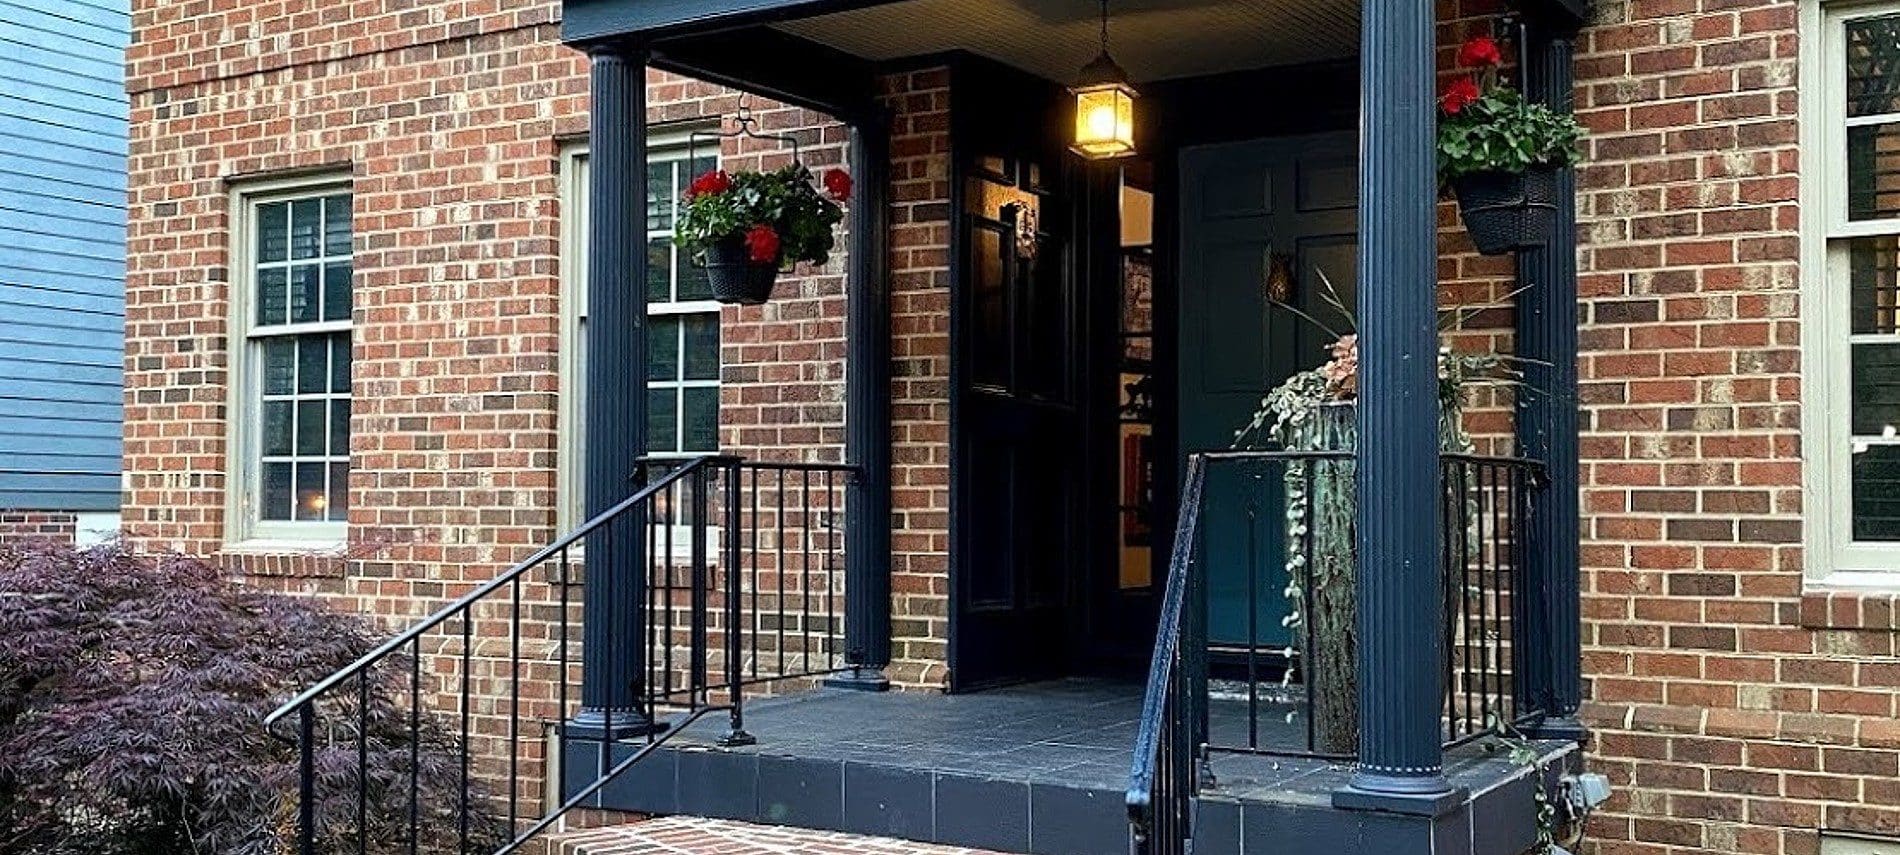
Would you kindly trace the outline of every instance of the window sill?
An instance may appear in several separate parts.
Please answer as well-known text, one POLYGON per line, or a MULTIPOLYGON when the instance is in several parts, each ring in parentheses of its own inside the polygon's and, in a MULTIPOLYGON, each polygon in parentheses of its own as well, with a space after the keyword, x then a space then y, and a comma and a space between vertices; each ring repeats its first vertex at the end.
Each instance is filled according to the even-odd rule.
POLYGON ((1880 585, 1868 584, 1847 585, 1836 582, 1809 586, 1803 591, 1800 608, 1800 622, 1803 627, 1813 629, 1900 631, 1900 578, 1881 580, 1880 585))
POLYGON ((243 575, 265 577, 313 578, 342 578, 346 575, 349 562, 345 541, 325 539, 250 539, 225 544, 217 557, 218 563, 227 569, 243 575))

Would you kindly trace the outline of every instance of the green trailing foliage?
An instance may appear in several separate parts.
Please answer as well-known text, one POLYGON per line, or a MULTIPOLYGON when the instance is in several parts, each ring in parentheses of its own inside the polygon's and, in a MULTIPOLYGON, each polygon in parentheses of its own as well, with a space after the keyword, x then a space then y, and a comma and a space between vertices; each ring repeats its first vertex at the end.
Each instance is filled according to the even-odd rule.
POLYGON ((826 192, 820 190, 810 169, 796 163, 771 171, 709 172, 696 177, 687 193, 675 230, 675 243, 699 256, 722 239, 745 238, 756 260, 776 255, 785 268, 797 262, 824 265, 835 246, 835 229, 843 218, 843 208, 834 200, 847 196, 851 181, 839 170, 831 170, 825 177, 826 192))
POLYGON ((1439 178, 1448 181, 1462 175, 1486 171, 1520 173, 1535 167, 1563 168, 1575 165, 1580 158, 1579 143, 1583 131, 1574 119, 1540 104, 1527 102, 1517 90, 1497 85, 1453 114, 1441 115, 1437 149, 1439 178))
POLYGON ((1501 79, 1503 52, 1492 36, 1480 35, 1463 42, 1457 53, 1458 64, 1470 71, 1449 81, 1440 94, 1437 153, 1439 180, 1447 182, 1464 175, 1488 171, 1522 173, 1534 168, 1559 168, 1573 166, 1580 158, 1579 141, 1584 130, 1572 115, 1529 101, 1501 79))

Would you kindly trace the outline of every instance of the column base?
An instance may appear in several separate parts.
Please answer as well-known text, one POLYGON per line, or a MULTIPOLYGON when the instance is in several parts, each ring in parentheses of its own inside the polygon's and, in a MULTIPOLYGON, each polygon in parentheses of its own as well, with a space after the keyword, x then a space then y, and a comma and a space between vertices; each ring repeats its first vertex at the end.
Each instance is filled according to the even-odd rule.
POLYGON ((644 713, 633 709, 615 709, 610 718, 605 710, 588 708, 582 710, 564 724, 563 735, 571 739, 616 741, 647 736, 665 731, 671 726, 667 723, 654 720, 644 713))
POLYGON ((1571 741, 1581 746, 1587 743, 1591 734, 1590 730, 1574 715, 1547 718, 1531 726, 1522 729, 1525 736, 1534 739, 1571 741))
POLYGON ((822 683, 825 687, 856 691, 877 692, 889 691, 891 685, 890 680, 885 676, 881 668, 855 668, 827 677, 822 683))
POLYGON ((1468 800, 1466 789, 1451 786, 1442 775, 1427 777, 1402 777, 1358 772, 1347 786, 1333 791, 1331 804, 1338 809, 1376 811, 1409 815, 1434 817, 1443 816, 1468 800))

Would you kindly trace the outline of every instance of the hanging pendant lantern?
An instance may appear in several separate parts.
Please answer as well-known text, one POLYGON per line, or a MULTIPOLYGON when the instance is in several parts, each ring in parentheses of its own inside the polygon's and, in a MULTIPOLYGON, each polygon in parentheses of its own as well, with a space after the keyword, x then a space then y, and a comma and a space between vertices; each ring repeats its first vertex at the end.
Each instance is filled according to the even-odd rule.
POLYGON ((1101 53, 1081 70, 1077 84, 1070 89, 1076 99, 1074 151, 1088 159, 1105 159, 1128 156, 1135 153, 1134 128, 1134 102, 1140 93, 1129 83, 1127 74, 1112 58, 1108 49, 1108 0, 1101 0, 1101 53))

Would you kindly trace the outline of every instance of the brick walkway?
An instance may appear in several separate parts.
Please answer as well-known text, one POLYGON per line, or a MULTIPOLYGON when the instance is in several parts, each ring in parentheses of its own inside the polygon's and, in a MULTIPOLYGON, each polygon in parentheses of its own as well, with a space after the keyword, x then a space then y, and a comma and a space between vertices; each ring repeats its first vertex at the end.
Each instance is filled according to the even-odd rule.
POLYGON ((550 855, 1000 855, 985 851, 850 834, 768 826, 692 817, 667 817, 623 825, 564 833, 549 838, 550 855))

